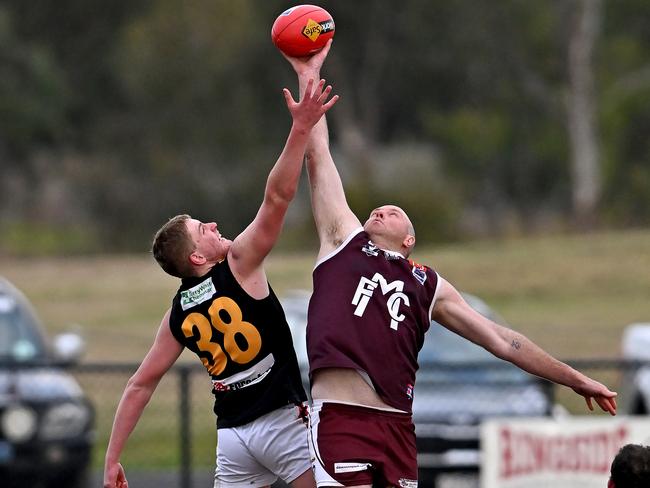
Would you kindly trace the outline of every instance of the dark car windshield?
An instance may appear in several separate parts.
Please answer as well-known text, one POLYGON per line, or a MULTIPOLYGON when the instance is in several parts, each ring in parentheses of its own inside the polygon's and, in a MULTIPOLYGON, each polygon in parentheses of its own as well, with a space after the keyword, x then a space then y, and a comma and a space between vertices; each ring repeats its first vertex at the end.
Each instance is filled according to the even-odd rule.
MULTIPOLYGON (((450 364, 473 362, 483 362, 498 363, 503 362, 484 349, 452 332, 436 322, 432 320, 430 328, 425 337, 425 342, 419 356, 421 361, 440 362, 450 364)), ((462 293, 463 297, 469 305, 482 315, 491 320, 502 325, 506 325, 504 319, 500 316, 482 300, 472 294, 462 293)))
POLYGON ((450 331, 446 328, 435 322, 431 322, 430 328, 426 335, 425 342, 419 356, 420 359, 426 361, 450 363, 481 362, 487 361, 492 362, 501 361, 483 348, 450 331))
POLYGON ((523 371, 509 362, 501 360, 483 348, 452 332, 433 321, 429 330, 426 334, 424 345, 418 356, 420 367, 418 374, 418 381, 423 380, 454 383, 459 381, 468 382, 516 382, 529 381, 529 376, 523 371))
POLYGON ((33 361, 45 358, 45 347, 39 335, 36 319, 30 310, 10 295, 0 294, 0 361, 33 361))
MULTIPOLYGON (((494 382, 517 383, 530 381, 532 377, 511 363, 501 360, 483 348, 456 334, 432 320, 430 330, 426 333, 424 345, 418 356, 421 368, 418 373, 418 380, 427 378, 432 381, 448 382, 453 383, 461 381, 475 383, 494 382)), ((474 295, 463 293, 464 298, 468 304, 481 314, 491 320, 507 327, 506 321, 483 301, 474 295)))

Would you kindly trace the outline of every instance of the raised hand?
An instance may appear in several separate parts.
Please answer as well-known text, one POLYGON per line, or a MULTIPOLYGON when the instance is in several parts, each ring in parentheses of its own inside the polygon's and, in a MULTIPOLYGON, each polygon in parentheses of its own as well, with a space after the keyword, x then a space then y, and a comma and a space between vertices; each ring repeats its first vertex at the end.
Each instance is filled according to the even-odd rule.
POLYGON ((303 95, 300 101, 296 102, 288 89, 284 88, 283 91, 287 106, 292 116, 294 127, 299 130, 310 130, 320 119, 339 99, 339 95, 334 95, 328 100, 332 90, 331 84, 325 87, 325 80, 321 79, 319 83, 314 88, 314 80, 310 79, 303 95))

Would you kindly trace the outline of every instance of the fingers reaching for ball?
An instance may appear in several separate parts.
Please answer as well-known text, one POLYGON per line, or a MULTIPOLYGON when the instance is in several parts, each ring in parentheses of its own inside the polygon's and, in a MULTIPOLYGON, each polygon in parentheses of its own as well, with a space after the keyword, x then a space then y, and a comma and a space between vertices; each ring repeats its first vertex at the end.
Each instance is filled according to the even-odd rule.
POLYGON ((311 128, 339 99, 338 95, 331 96, 332 89, 332 85, 326 85, 326 81, 322 79, 316 84, 314 79, 310 79, 307 84, 304 93, 299 102, 295 101, 290 91, 286 87, 283 91, 288 108, 292 115, 294 124, 298 128, 311 128))

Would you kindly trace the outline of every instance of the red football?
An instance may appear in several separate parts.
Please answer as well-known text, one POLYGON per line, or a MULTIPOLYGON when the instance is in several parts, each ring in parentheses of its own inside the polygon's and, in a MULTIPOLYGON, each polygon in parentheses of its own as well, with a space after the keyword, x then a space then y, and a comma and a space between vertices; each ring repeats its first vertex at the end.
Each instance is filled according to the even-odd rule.
POLYGON ((317 52, 324 47, 328 40, 333 37, 335 29, 334 21, 331 15, 323 8, 313 5, 298 5, 287 10, 278 16, 272 27, 271 34, 272 40, 276 47, 289 56, 296 57, 308 56, 317 52))

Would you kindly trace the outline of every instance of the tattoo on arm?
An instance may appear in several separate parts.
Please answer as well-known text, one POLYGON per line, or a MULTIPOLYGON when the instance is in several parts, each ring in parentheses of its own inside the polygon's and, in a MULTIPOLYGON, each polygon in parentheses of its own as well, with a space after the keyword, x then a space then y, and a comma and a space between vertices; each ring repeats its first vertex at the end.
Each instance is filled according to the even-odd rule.
POLYGON ((521 348, 521 344, 517 339, 513 339, 511 345, 514 349, 518 350, 521 348))

